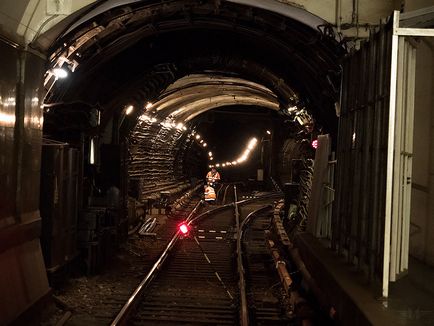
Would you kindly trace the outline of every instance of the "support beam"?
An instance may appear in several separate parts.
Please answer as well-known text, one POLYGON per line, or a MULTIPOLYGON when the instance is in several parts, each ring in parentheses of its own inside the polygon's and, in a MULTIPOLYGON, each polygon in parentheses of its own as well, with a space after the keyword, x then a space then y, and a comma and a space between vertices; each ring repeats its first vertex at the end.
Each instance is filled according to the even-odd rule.
POLYGON ((394 34, 400 36, 404 36, 423 37, 434 37, 434 29, 414 28, 395 28, 394 30, 394 34))
MULTIPOLYGON (((386 192, 385 214, 384 235, 383 268, 382 296, 387 299, 389 290, 390 251, 391 243, 390 244, 391 232, 392 206, 393 185, 394 169, 393 171, 394 159, 395 135, 396 96, 397 80, 398 46, 398 35, 393 33, 392 38, 390 88, 389 117, 388 139, 387 158, 386 192)), ((393 19, 394 31, 399 27, 399 11, 394 11, 393 19)))

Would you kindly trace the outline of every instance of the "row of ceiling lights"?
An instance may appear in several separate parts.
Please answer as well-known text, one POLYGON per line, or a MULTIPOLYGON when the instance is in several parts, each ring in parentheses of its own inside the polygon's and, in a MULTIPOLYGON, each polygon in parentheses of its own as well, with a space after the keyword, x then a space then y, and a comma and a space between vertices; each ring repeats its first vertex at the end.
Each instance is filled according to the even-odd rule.
MULTIPOLYGON (((229 161, 222 163, 217 163, 209 166, 210 168, 215 167, 222 167, 235 166, 246 161, 249 157, 252 151, 256 147, 258 140, 254 137, 249 140, 249 141, 242 155, 240 155, 237 159, 233 161, 229 161)), ((181 122, 177 123, 170 119, 167 118, 159 124, 167 128, 174 128, 186 131, 187 127, 181 122)), ((191 136, 193 136, 197 143, 205 149, 208 145, 207 143, 199 133, 192 131, 191 136)), ((144 113, 139 119, 143 121, 147 121, 151 123, 155 123, 159 121, 154 117, 152 117, 144 113)), ((134 111, 134 106, 130 105, 125 108, 125 114, 128 115, 134 111)), ((213 154, 210 150, 208 153, 208 157, 210 161, 214 160, 213 154)), ((148 102, 145 107, 147 110, 151 108, 153 104, 148 102)), ((266 132, 269 136, 272 133, 268 130, 266 132)))
MULTIPOLYGON (((166 118, 166 119, 160 122, 160 125, 164 127, 169 129, 174 128, 185 131, 187 130, 187 127, 181 122, 176 123, 175 121, 170 118, 166 118)), ((197 144, 204 148, 205 148, 209 145, 207 143, 200 134, 193 130, 190 135, 195 137, 193 138, 196 140, 197 144)), ((143 121, 146 121, 152 123, 156 123, 158 122, 157 118, 153 117, 150 116, 146 114, 142 114, 139 119, 143 121)), ((131 105, 126 108, 125 114, 127 115, 131 113, 134 109, 135 108, 131 105)), ((148 102, 145 107, 146 111, 147 110, 151 108, 153 104, 149 102, 148 102)), ((212 154, 210 151, 209 154, 211 153, 210 158, 212 161, 212 154)))
MULTIPOLYGON (((243 152, 236 160, 219 163, 213 164, 214 165, 209 165, 210 168, 215 167, 223 167, 235 166, 246 161, 247 161, 250 156, 251 153, 256 146, 258 141, 257 138, 253 137, 249 141, 246 146, 245 150, 243 152)), ((272 133, 267 131, 268 135, 272 133)))

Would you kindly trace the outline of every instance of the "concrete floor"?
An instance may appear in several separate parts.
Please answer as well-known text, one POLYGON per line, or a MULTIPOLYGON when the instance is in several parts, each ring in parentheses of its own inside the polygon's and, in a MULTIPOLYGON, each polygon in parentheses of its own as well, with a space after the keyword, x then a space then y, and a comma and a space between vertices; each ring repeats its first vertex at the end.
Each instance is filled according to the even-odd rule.
POLYGON ((325 247, 323 243, 309 234, 305 233, 297 236, 296 245, 299 249, 304 262, 331 305, 335 307, 340 324, 357 326, 362 325, 434 325, 434 268, 424 264, 410 257, 408 274, 396 282, 391 283, 389 297, 386 301, 380 297, 380 287, 367 283, 365 278, 331 250, 325 247))
POLYGON ((409 266, 409 274, 396 282, 391 284, 390 289, 390 296, 387 305, 387 311, 397 316, 404 325, 434 325, 434 268, 427 265, 415 259, 410 257, 409 266))

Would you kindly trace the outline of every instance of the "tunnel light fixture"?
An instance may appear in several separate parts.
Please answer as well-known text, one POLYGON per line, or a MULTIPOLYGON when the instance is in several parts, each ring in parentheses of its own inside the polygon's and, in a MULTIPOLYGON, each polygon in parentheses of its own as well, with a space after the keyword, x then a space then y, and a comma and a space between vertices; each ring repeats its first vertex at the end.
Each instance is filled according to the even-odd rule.
POLYGON ((150 109, 153 105, 151 102, 147 102, 145 106, 146 111, 147 110, 150 109))
POLYGON ((54 68, 52 71, 53 75, 57 78, 59 79, 63 79, 67 77, 68 75, 68 73, 66 69, 62 68, 54 68))
POLYGON ((208 154, 211 158, 213 156, 212 152, 210 152, 212 151, 208 152, 208 154))
POLYGON ((257 138, 253 138, 249 141, 248 146, 249 147, 247 147, 249 151, 253 149, 256 145, 257 141, 257 138))
POLYGON ((90 140, 89 157, 89 164, 93 165, 94 163, 95 165, 95 138, 91 138, 90 140))
POLYGON ((209 160, 212 161, 213 159, 213 157, 210 157, 209 160))
POLYGON ((128 115, 132 113, 134 109, 135 108, 131 105, 130 105, 128 106, 127 106, 125 110, 125 114, 128 115))
POLYGON ((288 107, 287 112, 288 110, 288 113, 292 115, 293 114, 295 114, 298 109, 297 106, 290 106, 292 107, 288 107))
POLYGON ((0 123, 5 126, 13 126, 15 123, 16 119, 15 114, 9 114, 1 112, 0 113, 0 123))
POLYGON ((184 124, 180 122, 180 123, 177 124, 176 127, 178 130, 182 130, 184 128, 184 124))
POLYGON ((151 117, 147 116, 149 115, 144 114, 140 116, 139 119, 139 120, 144 121, 150 121, 151 119, 151 117))
POLYGON ((243 153, 237 160, 233 162, 234 164, 232 165, 236 165, 244 162, 247 161, 252 151, 256 146, 258 141, 256 137, 254 137, 249 140, 249 141, 246 148, 243 153))
POLYGON ((265 132, 269 135, 271 135, 271 132, 272 131, 268 130, 265 132))
POLYGON ((170 129, 172 126, 170 121, 165 120, 163 121, 159 124, 163 127, 170 129))
POLYGON ((153 123, 157 122, 157 119, 155 117, 151 117, 145 114, 142 115, 138 118, 140 119, 138 120, 150 122, 153 123))
POLYGON ((203 147, 207 147, 207 143, 203 143, 203 147))
MULTIPOLYGON (((222 167, 226 167, 235 166, 244 162, 247 161, 251 153, 256 146, 257 146, 258 140, 255 136, 249 140, 249 141, 246 146, 246 148, 238 159, 233 161, 228 161, 224 163, 221 164, 222 167)), ((217 162, 216 167, 218 167, 221 165, 217 162)))
POLYGON ((184 125, 182 128, 182 130, 186 131, 187 129, 188 128, 184 125))
POLYGON ((194 137, 198 140, 201 138, 200 134, 198 134, 194 137))

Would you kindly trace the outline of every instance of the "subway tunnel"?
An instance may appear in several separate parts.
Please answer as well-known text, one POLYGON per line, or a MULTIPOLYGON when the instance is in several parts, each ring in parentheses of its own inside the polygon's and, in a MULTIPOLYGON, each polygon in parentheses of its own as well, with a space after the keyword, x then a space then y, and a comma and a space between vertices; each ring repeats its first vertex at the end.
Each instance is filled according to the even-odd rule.
MULTIPOLYGON (((98 130, 115 143, 121 142, 127 137, 130 153, 143 149, 133 160, 131 167, 132 176, 158 183, 158 176, 141 175, 136 169, 133 173, 135 158, 142 165, 143 161, 155 162, 149 155, 168 156, 162 179, 176 181, 185 177, 182 165, 183 159, 195 154, 190 145, 191 139, 182 127, 192 131, 200 129, 207 111, 225 107, 244 108, 246 118, 249 111, 266 107, 275 118, 269 120, 270 127, 276 121, 287 121, 286 129, 294 134, 301 132, 300 140, 313 138, 310 134, 325 129, 336 135, 337 121, 333 114, 338 95, 340 76, 339 62, 345 52, 345 47, 336 40, 331 28, 325 24, 317 29, 303 22, 259 9, 246 10, 245 6, 229 3, 217 7, 211 3, 200 4, 194 2, 169 5, 129 6, 108 11, 73 31, 59 39, 51 47, 53 67, 74 69, 71 78, 57 81, 48 93, 44 104, 46 133, 56 135, 56 128, 64 131, 72 126, 61 125, 68 113, 80 115, 83 111, 97 109, 101 120, 98 130), (304 115, 300 122, 292 121, 300 111, 304 115), (105 31, 96 38, 90 38, 98 29, 105 31), (130 105, 134 111, 126 117, 125 111, 130 105), (183 126, 173 130, 171 124, 183 126), (152 143, 156 150, 147 150, 152 143)), ((215 135, 205 135, 211 137, 209 145, 218 148, 241 147, 242 135, 234 135, 223 144, 216 135, 235 132, 226 124, 215 125, 215 135)), ((263 136, 266 127, 258 125, 258 136, 263 136)), ((238 113, 238 121, 243 116, 238 113)), ((257 132, 250 130, 252 136, 257 132)))
MULTIPOLYGON (((86 319, 80 309, 68 307, 69 300, 81 301, 77 293, 68 298, 65 283, 96 282, 94 275, 111 275, 126 251, 139 257, 137 243, 148 243, 142 249, 150 265, 155 250, 184 214, 187 222, 194 202, 202 201, 204 211, 216 208, 203 198, 204 177, 212 167, 220 172, 216 207, 233 205, 243 219, 243 209, 236 206, 246 200, 264 200, 271 208, 268 216, 286 260, 277 260, 275 266, 286 265, 294 283, 285 289, 290 302, 287 315, 274 320, 274 324, 348 324, 356 315, 361 325, 391 323, 428 323, 433 320, 434 300, 430 286, 412 286, 421 275, 432 278, 432 249, 426 237, 430 229, 430 186, 422 186, 430 154, 424 154, 416 139, 424 138, 425 147, 431 143, 429 108, 432 103, 432 32, 434 24, 432 3, 412 1, 361 4, 357 1, 331 1, 329 5, 306 2, 232 0, 228 1, 106 1, 25 1, 15 6, 9 0, 0 5, 1 105, 2 186, 0 265, 7 271, 0 284, 0 291, 8 298, 0 309, 0 324, 40 324, 47 318, 42 307, 49 304, 73 324, 106 324, 106 318, 86 319), (152 220, 162 233, 136 231, 152 220)), ((246 232, 245 252, 245 264, 256 258, 253 231, 246 232)), ((235 324, 261 324, 259 314, 250 313, 250 323, 241 315, 235 324)), ((225 226, 225 233, 235 228, 231 246, 242 236, 239 220, 234 228, 225 226)), ((190 236, 205 253, 198 240, 203 235, 190 236)), ((171 269, 155 265, 163 274, 171 269)), ((147 288, 139 289, 140 296, 146 297, 147 288)), ((90 286, 77 290, 90 294, 90 286)), ((271 254, 278 252, 267 241, 271 254)), ((101 279, 100 288, 110 285, 101 279)))

